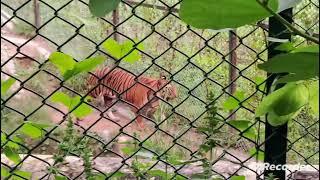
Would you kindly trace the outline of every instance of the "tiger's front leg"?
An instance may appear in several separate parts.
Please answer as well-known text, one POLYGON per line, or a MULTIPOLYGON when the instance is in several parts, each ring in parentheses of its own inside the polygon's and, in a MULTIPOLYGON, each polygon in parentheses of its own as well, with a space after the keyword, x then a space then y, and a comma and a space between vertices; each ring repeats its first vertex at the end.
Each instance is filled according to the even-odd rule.
POLYGON ((145 126, 143 122, 143 117, 140 115, 139 114, 136 120, 136 122, 140 130, 142 130, 146 127, 145 126))

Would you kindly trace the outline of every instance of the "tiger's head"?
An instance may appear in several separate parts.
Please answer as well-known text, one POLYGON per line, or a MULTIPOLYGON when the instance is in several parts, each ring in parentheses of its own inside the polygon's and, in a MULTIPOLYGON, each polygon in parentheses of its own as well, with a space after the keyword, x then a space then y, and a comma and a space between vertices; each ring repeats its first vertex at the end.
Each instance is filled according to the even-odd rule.
POLYGON ((162 73, 160 75, 160 79, 158 81, 158 85, 159 89, 162 89, 157 93, 157 97, 158 96, 162 98, 167 101, 172 100, 176 98, 177 98, 177 90, 175 86, 171 83, 167 83, 170 82, 166 79, 166 75, 165 77, 162 73))

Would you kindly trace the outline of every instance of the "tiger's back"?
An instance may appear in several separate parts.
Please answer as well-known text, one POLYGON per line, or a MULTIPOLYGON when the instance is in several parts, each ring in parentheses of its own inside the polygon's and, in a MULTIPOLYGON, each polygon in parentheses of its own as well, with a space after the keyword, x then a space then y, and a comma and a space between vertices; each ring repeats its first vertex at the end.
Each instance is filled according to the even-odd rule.
POLYGON ((134 111, 137 112, 140 108, 144 107, 146 112, 143 114, 153 114, 159 105, 159 97, 167 100, 171 100, 177 97, 177 93, 176 89, 173 85, 169 84, 167 80, 163 79, 158 79, 141 76, 137 78, 133 75, 125 71, 120 68, 111 69, 105 66, 104 68, 96 70, 92 76, 91 74, 87 81, 87 84, 90 90, 93 88, 93 90, 88 94, 94 98, 103 97, 106 104, 115 99, 120 99, 134 106, 134 111))

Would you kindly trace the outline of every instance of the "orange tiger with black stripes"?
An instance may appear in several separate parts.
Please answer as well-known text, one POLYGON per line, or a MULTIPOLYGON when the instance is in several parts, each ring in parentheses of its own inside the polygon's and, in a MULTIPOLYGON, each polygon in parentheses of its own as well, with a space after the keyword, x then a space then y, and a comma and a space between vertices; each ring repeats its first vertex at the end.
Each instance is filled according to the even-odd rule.
MULTIPOLYGON (((92 91, 88 94, 94 98, 103 97, 105 106, 109 106, 115 99, 119 98, 127 102, 136 107, 132 107, 133 112, 137 115, 139 109, 143 107, 143 111, 141 113, 146 116, 151 117, 159 106, 159 97, 167 101, 173 99, 177 97, 177 92, 176 87, 169 83, 169 81, 162 74, 160 79, 152 78, 144 76, 140 76, 137 78, 133 75, 122 69, 118 67, 112 69, 108 67, 105 67, 101 69, 97 69, 94 73, 94 75, 90 75, 87 81, 87 87, 92 91)), ((136 120, 137 123, 140 128, 144 128, 144 124, 142 121, 143 117, 138 116, 136 120)))

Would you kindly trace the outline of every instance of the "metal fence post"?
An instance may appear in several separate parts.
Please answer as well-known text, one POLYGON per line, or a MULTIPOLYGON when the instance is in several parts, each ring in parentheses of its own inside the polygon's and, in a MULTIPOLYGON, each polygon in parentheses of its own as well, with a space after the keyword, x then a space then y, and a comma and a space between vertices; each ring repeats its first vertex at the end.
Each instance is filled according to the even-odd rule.
MULTIPOLYGON (((276 165, 282 165, 286 164, 287 140, 287 124, 279 127, 273 127, 268 123, 266 123, 266 127, 265 138, 266 139, 265 146, 265 163, 276 165)), ((291 39, 291 34, 283 24, 279 22, 276 18, 272 17, 269 20, 269 37, 281 39, 291 39)), ((286 180, 286 174, 285 170, 272 170, 270 169, 265 171, 264 177, 272 175, 276 178, 282 180, 286 180)), ((270 42, 268 49, 268 57, 269 59, 281 52, 274 48, 281 43, 270 42)), ((276 77, 281 76, 281 74, 269 74, 267 82, 267 92, 270 93, 271 86, 273 82, 276 77)), ((279 14, 289 22, 293 22, 292 17, 292 9, 287 9, 279 14)), ((280 88, 284 85, 277 85, 276 89, 280 88)), ((266 115, 266 119, 268 118, 266 115)))
MULTIPOLYGON (((237 84, 236 82, 232 82, 236 79, 237 79, 237 67, 236 69, 237 63, 237 54, 235 49, 237 46, 237 42, 236 29, 234 30, 229 31, 229 49, 230 53, 229 58, 230 65, 229 66, 229 82, 230 84, 229 89, 229 93, 233 95, 236 92, 237 84)), ((233 109, 229 112, 233 115, 229 118, 232 120, 236 119, 236 113, 232 114, 233 113, 233 109)))

